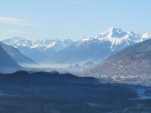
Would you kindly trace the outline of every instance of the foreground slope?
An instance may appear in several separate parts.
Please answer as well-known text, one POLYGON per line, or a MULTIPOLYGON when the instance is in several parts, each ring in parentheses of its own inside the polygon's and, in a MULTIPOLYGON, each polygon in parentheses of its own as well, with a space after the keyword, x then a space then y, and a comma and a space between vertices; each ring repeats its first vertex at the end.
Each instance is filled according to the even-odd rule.
MULTIPOLYGON (((126 85, 122 84, 103 84, 98 80, 91 77, 78 77, 71 74, 62 74, 55 72, 48 73, 44 72, 38 72, 36 73, 20 71, 12 74, 0 74, 0 112, 5 113, 11 113, 9 112, 18 113, 113 113, 122 113, 126 111, 126 113, 130 113, 135 112, 135 113, 140 110, 148 113, 151 109, 150 107, 151 103, 150 99, 146 100, 140 98, 137 92, 137 88, 139 88, 139 86, 126 85)), ((147 89, 149 96, 150 91, 147 89)), ((144 87, 140 87, 141 89, 146 88, 144 87)))
POLYGON ((134 82, 142 82, 146 84, 150 84, 151 76, 151 40, 147 40, 141 43, 136 44, 125 49, 113 55, 106 59, 103 63, 98 65, 90 71, 92 72, 90 73, 95 73, 101 75, 105 77, 109 77, 117 81, 121 81, 121 80, 125 81, 134 82))

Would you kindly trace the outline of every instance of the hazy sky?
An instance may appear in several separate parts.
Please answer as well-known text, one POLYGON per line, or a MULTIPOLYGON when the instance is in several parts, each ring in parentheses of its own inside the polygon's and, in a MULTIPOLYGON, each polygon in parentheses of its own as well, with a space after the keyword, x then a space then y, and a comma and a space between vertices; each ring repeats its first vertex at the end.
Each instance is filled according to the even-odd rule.
POLYGON ((64 38, 75 38, 73 39, 79 38, 83 36, 87 36, 92 35, 96 33, 101 32, 112 26, 119 26, 127 30, 132 30, 138 32, 151 31, 151 0, 4 0, 0 2, 0 39, 9 37, 20 36, 30 38, 48 38, 52 39, 57 38, 63 39, 64 38))

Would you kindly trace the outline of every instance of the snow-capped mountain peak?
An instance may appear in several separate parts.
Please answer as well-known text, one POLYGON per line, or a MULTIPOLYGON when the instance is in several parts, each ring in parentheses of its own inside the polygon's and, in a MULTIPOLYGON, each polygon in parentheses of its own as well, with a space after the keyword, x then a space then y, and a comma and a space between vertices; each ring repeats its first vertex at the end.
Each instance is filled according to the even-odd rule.
POLYGON ((94 46, 95 44, 98 45, 98 44, 102 45, 105 43, 113 50, 118 47, 125 47, 129 45, 144 41, 144 40, 149 39, 151 38, 151 33, 147 33, 141 34, 133 32, 127 31, 124 30, 118 27, 112 27, 110 28, 104 32, 96 34, 95 36, 89 37, 85 37, 79 40, 75 41, 69 39, 63 40, 52 40, 48 39, 42 40, 30 40, 16 37, 11 39, 6 40, 2 41, 9 45, 11 45, 17 48, 23 47, 27 47, 33 49, 35 48, 43 50, 54 49, 60 50, 61 49, 69 47, 72 45, 72 47, 76 47, 81 46, 81 47, 88 46, 94 46))
POLYGON ((103 33, 102 32, 102 36, 103 34, 109 37, 120 38, 121 37, 125 37, 123 36, 128 35, 126 34, 128 33, 120 28, 116 27, 112 27, 110 28, 106 31, 103 33))
POLYGON ((111 48, 116 47, 114 46, 125 45, 130 45, 128 44, 139 42, 141 38, 139 34, 133 32, 125 31, 123 29, 115 27, 111 27, 110 29, 104 32, 97 35, 96 36, 95 38, 98 39, 103 42, 109 42, 111 44, 111 48))

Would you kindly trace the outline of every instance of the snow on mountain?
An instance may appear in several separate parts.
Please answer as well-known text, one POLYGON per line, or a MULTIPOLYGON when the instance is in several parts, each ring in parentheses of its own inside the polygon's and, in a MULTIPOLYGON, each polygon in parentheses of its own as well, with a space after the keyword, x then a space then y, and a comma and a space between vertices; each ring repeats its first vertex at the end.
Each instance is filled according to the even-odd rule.
POLYGON ((80 39, 82 40, 75 41, 68 39, 60 41, 61 40, 30 40, 17 37, 15 37, 11 39, 4 40, 5 43, 15 46, 16 48, 21 47, 38 48, 48 49, 53 48, 59 45, 63 46, 64 47, 68 45, 73 44, 76 42, 79 42, 80 44, 85 43, 97 41, 102 42, 108 42, 112 45, 110 46, 113 47, 118 46, 124 44, 130 45, 128 44, 140 42, 145 40, 151 38, 151 33, 149 33, 147 32, 141 35, 134 32, 124 31, 123 29, 115 27, 111 27, 106 31, 102 33, 100 33, 93 37, 88 37, 80 39))
POLYGON ((13 47, 6 44, 0 42, 1 47, 15 60, 18 64, 22 66, 26 64, 27 65, 36 64, 34 61, 24 55, 17 49, 13 47))
POLYGON ((143 42, 145 40, 151 39, 151 32, 146 32, 142 34, 142 38, 143 42))
POLYGON ((124 31, 120 28, 115 28, 113 27, 111 28, 107 31, 103 33, 102 33, 96 37, 99 39, 101 40, 99 41, 107 40, 105 41, 110 41, 112 45, 112 46, 116 46, 121 44, 125 44, 126 43, 127 44, 137 42, 140 40, 140 35, 133 32, 128 32, 124 31))
POLYGON ((34 59, 34 60, 43 62, 45 60, 47 63, 52 61, 55 62, 65 62, 70 61, 70 62, 74 61, 75 62, 92 60, 103 59, 107 57, 114 52, 118 51, 128 46, 151 38, 151 33, 138 34, 138 33, 126 31, 120 28, 114 27, 112 27, 106 31, 105 32, 96 34, 96 36, 92 37, 88 37, 80 39, 81 40, 74 41, 70 39, 62 40, 29 40, 21 38, 15 38, 4 40, 3 42, 9 45, 11 45, 18 49, 24 54, 28 57, 34 59))
POLYGON ((36 48, 46 48, 44 49, 49 48, 51 48, 55 46, 56 44, 57 43, 53 40, 30 40, 17 37, 15 37, 11 39, 7 39, 3 41, 6 43, 12 45, 17 48, 19 47, 23 47, 36 48))
POLYGON ((114 27, 112 27, 106 31, 102 33, 97 34, 95 37, 87 38, 82 39, 83 42, 93 41, 94 40, 99 41, 103 43, 106 42, 110 43, 111 50, 112 49, 114 49, 119 46, 130 46, 128 45, 136 43, 142 41, 143 41, 143 40, 140 34, 136 34, 138 33, 124 31, 123 29, 114 27))
POLYGON ((3 42, 16 48, 23 48, 38 49, 42 50, 55 49, 57 50, 65 48, 67 45, 71 45, 73 42, 73 41, 69 39, 61 40, 47 40, 49 39, 43 40, 31 40, 20 37, 14 37, 9 39, 3 40, 3 42))

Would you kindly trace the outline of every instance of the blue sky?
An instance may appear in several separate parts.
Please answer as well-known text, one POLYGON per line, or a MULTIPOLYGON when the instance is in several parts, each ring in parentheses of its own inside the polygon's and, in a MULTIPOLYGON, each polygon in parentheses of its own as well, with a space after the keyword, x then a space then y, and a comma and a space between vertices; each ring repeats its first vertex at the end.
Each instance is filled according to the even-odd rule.
POLYGON ((35 39, 44 38, 55 39, 55 38, 59 39, 68 38, 78 39, 84 36, 89 36, 103 31, 112 26, 118 26, 123 28, 123 29, 136 31, 137 32, 151 31, 151 5, 150 7, 151 1, 149 0, 10 0, 0 0, 0 37, 1 39, 10 37, 19 36, 35 39))

